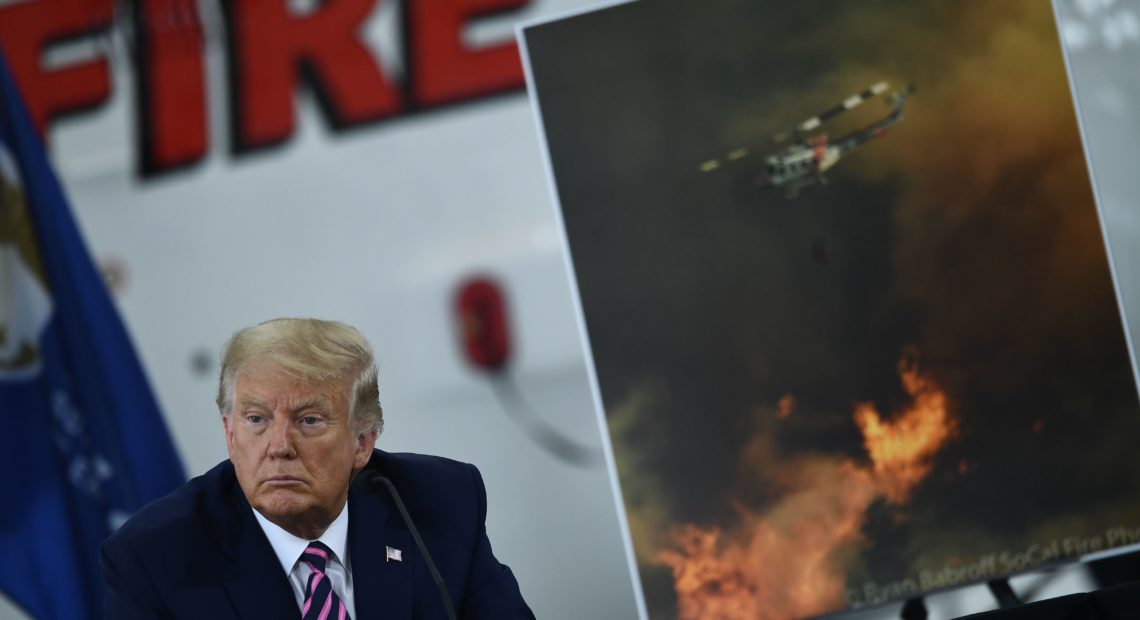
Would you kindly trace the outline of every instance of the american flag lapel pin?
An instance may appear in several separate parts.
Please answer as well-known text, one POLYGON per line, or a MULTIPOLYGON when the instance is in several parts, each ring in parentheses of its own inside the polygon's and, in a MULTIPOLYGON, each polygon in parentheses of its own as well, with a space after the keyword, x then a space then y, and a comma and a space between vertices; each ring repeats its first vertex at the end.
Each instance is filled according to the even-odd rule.
POLYGON ((388 546, 386 546, 386 562, 391 561, 402 562, 402 551, 398 549, 388 546))

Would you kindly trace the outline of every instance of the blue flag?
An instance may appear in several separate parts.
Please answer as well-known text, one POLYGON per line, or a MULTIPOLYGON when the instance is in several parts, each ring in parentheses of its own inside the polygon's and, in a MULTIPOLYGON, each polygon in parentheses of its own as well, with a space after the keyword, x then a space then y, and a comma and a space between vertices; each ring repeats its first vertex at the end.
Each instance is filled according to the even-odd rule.
POLYGON ((0 451, 0 551, 0 590, 35 618, 81 619, 102 617, 102 582, 98 560, 100 543, 138 508, 178 487, 186 478, 136 354, 74 222, 63 193, 5 62, 0 56, 0 417, 2 444, 0 451))

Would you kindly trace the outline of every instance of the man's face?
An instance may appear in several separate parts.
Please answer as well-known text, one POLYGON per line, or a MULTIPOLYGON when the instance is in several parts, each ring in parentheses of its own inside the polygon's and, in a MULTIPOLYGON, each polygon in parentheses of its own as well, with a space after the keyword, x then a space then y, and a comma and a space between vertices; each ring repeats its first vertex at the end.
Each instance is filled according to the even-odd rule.
POLYGON ((311 539, 318 537, 339 514, 345 503, 351 476, 368 462, 376 439, 376 432, 357 433, 348 416, 348 381, 342 380, 319 384, 304 383, 288 375, 278 366, 269 362, 255 362, 237 374, 230 414, 223 417, 229 455, 234 465, 237 479, 249 503, 270 521, 299 537, 311 539))

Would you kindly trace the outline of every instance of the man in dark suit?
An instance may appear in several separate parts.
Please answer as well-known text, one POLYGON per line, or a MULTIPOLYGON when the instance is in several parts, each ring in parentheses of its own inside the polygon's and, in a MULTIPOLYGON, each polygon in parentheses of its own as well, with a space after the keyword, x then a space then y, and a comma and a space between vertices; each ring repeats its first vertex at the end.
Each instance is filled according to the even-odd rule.
POLYGON ((482 481, 474 466, 436 457, 387 453, 373 448, 383 423, 373 357, 367 342, 354 328, 338 323, 305 319, 277 319, 237 332, 225 349, 217 394, 230 459, 141 510, 104 543, 103 552, 107 618, 332 618, 380 619, 445 618, 450 603, 460 619, 533 618, 509 569, 494 558, 485 531, 486 496, 482 481), (430 559, 421 553, 393 495, 378 475, 398 489, 448 592, 447 601, 433 581, 430 559))

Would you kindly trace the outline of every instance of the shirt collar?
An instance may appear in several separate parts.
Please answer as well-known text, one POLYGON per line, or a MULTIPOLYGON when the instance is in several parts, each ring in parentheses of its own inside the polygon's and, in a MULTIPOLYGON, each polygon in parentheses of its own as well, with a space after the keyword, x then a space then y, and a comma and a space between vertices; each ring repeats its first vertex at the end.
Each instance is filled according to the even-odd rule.
MULTIPOLYGON (((297 537, 267 519, 255 508, 253 513, 271 545, 286 575, 291 573, 294 566, 311 541, 307 539, 297 537)), ((348 565, 347 555, 348 511, 347 501, 339 515, 318 539, 332 550, 337 560, 344 566, 348 565)))

